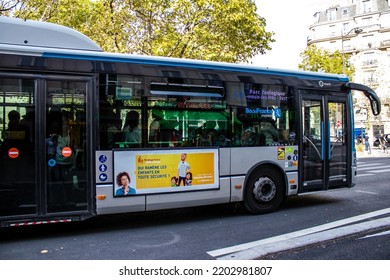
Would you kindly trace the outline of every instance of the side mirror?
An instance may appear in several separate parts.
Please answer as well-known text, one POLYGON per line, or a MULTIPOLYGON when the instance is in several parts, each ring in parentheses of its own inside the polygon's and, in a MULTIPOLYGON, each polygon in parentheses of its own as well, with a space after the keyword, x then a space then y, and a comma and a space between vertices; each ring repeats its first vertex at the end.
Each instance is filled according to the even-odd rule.
POLYGON ((378 102, 375 100, 371 100, 370 102, 372 111, 375 116, 379 115, 380 111, 380 108, 378 102))

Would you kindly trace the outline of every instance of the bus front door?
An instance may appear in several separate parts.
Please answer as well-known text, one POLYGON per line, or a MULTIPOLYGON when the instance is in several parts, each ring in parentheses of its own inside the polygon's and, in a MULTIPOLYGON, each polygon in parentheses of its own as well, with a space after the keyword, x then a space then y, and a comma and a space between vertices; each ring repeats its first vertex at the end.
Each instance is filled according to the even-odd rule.
POLYGON ((301 161, 300 170, 301 192, 316 191, 349 186, 350 182, 350 171, 347 167, 350 159, 351 142, 348 138, 351 127, 351 121, 348 117, 347 112, 347 98, 338 96, 328 95, 311 94, 301 94, 301 132, 300 149, 301 161))

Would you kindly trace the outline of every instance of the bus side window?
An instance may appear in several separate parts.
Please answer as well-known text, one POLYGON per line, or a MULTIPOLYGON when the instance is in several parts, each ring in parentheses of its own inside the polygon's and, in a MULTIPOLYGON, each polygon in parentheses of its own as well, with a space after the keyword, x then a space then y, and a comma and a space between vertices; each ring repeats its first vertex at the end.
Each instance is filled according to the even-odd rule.
POLYGON ((121 127, 122 127, 122 123, 121 119, 117 115, 110 106, 103 106, 100 111, 99 127, 100 135, 100 145, 102 149, 110 149, 114 147, 116 142, 120 142, 122 138, 121 127))

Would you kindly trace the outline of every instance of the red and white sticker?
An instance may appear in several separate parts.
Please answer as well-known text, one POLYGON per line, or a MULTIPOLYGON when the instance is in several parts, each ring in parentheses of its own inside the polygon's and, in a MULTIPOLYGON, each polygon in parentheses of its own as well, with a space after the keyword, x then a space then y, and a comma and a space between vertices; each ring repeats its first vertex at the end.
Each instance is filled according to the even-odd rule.
POLYGON ((11 158, 17 158, 19 155, 20 154, 18 149, 16 148, 10 148, 8 152, 8 156, 11 158))
POLYGON ((65 157, 70 157, 72 154, 72 149, 69 147, 64 147, 62 150, 62 155, 65 157))

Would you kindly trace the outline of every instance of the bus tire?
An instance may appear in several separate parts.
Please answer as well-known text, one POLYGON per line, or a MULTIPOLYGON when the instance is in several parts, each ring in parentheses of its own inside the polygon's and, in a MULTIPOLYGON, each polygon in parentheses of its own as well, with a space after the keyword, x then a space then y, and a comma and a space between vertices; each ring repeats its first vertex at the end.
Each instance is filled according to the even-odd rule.
POLYGON ((252 172, 249 177, 245 185, 244 196, 244 205, 245 209, 251 213, 256 214, 263 214, 267 213, 272 212, 278 209, 282 203, 284 199, 285 194, 284 179, 282 174, 277 170, 269 166, 265 166, 257 169, 252 172))

